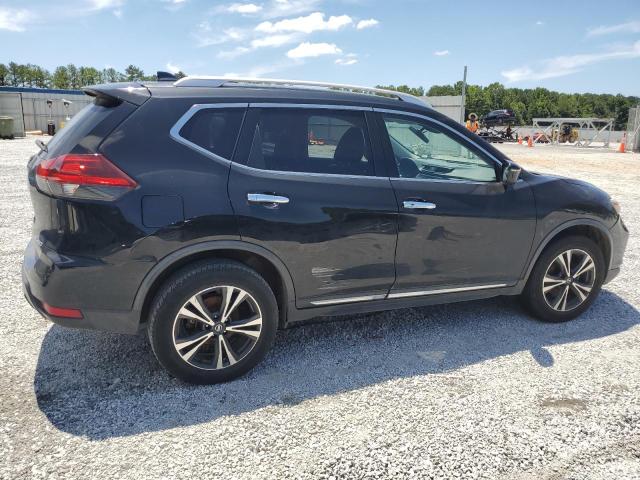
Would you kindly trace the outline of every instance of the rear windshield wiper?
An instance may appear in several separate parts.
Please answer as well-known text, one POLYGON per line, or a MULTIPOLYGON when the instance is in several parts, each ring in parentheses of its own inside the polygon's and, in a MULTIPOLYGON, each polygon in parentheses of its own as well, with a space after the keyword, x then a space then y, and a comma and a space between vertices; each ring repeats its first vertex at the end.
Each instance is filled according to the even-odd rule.
POLYGON ((40 139, 36 139, 35 143, 43 152, 48 153, 48 148, 46 144, 41 140, 40 139))

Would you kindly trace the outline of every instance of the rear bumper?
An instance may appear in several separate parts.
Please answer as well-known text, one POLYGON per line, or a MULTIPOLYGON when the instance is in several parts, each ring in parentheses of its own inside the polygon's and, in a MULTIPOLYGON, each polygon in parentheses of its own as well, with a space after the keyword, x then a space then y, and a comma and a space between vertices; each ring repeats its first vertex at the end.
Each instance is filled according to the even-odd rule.
MULTIPOLYGON (((58 259, 52 251, 50 256, 33 239, 25 251, 22 269, 22 276, 23 292, 28 302, 46 319, 62 326, 75 328, 100 330, 118 333, 134 334, 138 332, 140 321, 140 312, 132 310, 108 310, 91 308, 71 299, 69 295, 64 293, 56 278, 64 269, 57 263, 58 259), (69 308, 76 308, 81 310, 83 318, 75 319, 56 317, 48 314, 43 307, 44 302, 54 306, 69 308)), ((73 275, 81 279, 83 274, 80 268, 73 275)), ((64 277, 68 280, 70 270, 66 269, 64 277)), ((68 288, 73 288, 70 284, 68 288)))

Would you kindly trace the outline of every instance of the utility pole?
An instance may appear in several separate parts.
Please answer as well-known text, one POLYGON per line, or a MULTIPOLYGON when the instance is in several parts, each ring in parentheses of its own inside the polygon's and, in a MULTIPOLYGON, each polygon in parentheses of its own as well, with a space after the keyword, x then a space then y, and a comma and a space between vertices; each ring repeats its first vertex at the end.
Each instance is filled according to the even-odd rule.
POLYGON ((466 96, 466 89, 467 71, 467 67, 465 64, 464 69, 462 88, 462 97, 461 102, 460 123, 463 124, 465 123, 465 118, 466 96))

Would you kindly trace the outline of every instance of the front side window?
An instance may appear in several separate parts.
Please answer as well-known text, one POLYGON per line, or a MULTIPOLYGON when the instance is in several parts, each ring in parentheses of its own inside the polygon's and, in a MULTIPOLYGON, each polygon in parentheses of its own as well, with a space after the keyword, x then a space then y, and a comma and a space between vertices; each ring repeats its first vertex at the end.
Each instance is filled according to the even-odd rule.
POLYGON ((458 180, 485 182, 496 182, 496 173, 493 163, 485 159, 466 146, 465 142, 444 129, 430 123, 420 121, 392 115, 384 115, 384 120, 391 144, 400 177, 408 178, 458 180))
POLYGON ((374 171, 370 144, 364 114, 360 112, 318 109, 309 109, 265 108, 260 111, 254 134, 252 146, 247 165, 256 168, 278 171, 351 175, 373 175, 374 171))
POLYGON ((245 110, 244 108, 207 108, 197 111, 181 129, 179 135, 185 139, 225 159, 230 160, 232 156, 240 129, 245 110))

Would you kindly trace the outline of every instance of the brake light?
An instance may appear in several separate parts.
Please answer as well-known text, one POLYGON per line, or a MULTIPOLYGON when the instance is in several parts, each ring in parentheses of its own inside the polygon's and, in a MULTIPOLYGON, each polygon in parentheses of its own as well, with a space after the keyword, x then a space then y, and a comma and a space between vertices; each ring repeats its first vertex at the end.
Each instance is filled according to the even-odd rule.
POLYGON ((78 319, 82 319, 83 317, 82 312, 77 309, 66 308, 56 307, 50 305, 46 303, 43 303, 43 307, 46 312, 51 315, 56 317, 78 319))
POLYGON ((75 198, 112 200, 137 186, 136 182, 101 154, 67 154, 42 161, 36 168, 36 182, 41 190, 52 195, 75 198))

